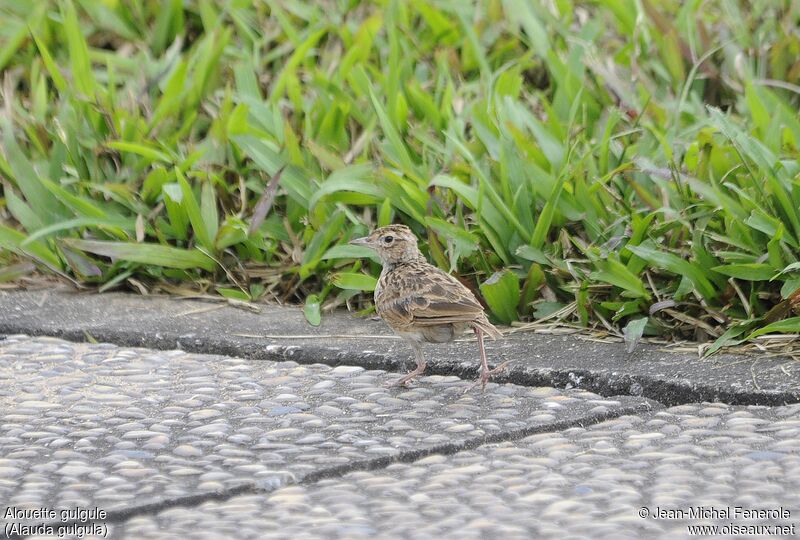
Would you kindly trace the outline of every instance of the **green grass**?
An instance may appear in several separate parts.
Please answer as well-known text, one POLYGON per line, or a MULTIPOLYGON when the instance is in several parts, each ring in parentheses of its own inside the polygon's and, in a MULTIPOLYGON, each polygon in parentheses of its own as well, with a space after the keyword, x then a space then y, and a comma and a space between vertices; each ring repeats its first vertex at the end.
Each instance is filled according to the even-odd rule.
POLYGON ((800 281, 800 117, 800 5, 789 0, 655 2, 651 0, 429 2, 425 0, 303 2, 299 0, 163 2, 68 0, 32 4, 0 0, 1 140, 0 279, 18 279, 34 266, 86 285, 150 291, 203 290, 242 300, 272 299, 304 303, 311 323, 321 311, 345 304, 366 307, 380 266, 346 241, 376 226, 400 221, 412 227, 433 263, 459 274, 485 297, 496 321, 557 320, 564 324, 611 329, 634 343, 643 333, 732 343, 767 332, 798 332, 800 325, 791 315, 800 281))

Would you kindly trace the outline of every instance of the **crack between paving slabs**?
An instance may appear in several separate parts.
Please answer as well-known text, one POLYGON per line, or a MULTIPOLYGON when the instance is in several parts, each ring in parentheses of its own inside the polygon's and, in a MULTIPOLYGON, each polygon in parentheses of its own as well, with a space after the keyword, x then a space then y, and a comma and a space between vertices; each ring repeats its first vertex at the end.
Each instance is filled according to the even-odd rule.
MULTIPOLYGON (((246 494, 267 494, 284 487, 295 486, 310 486, 321 480, 338 477, 351 472, 379 470, 396 463, 409 463, 436 454, 451 455, 464 450, 471 450, 486 444, 512 441, 536 434, 560 431, 574 427, 584 427, 622 416, 654 411, 662 408, 661 403, 644 401, 640 404, 623 406, 618 409, 598 412, 576 419, 559 421, 544 425, 532 426, 474 437, 459 443, 445 443, 428 448, 403 451, 396 455, 373 458, 325 468, 306 474, 298 481, 290 481, 282 485, 275 481, 259 482, 244 482, 221 491, 207 492, 151 502, 118 510, 106 511, 106 518, 102 520, 44 522, 30 525, 34 527, 43 525, 55 528, 98 523, 122 523, 136 516, 158 513, 163 510, 175 507, 194 507, 206 502, 215 501, 224 502, 236 496, 246 494)), ((10 535, 9 540, 28 538, 30 535, 10 535)))
MULTIPOLYGON (((523 386, 548 386, 561 389, 580 388, 608 397, 620 395, 633 395, 654 400, 666 406, 718 401, 731 405, 781 406, 800 402, 800 393, 786 392, 740 392, 699 384, 692 386, 680 380, 673 381, 640 375, 599 373, 590 371, 525 368, 514 369, 513 364, 509 370, 494 377, 493 382, 517 384, 523 386), (642 392, 633 394, 629 389, 637 384, 642 392)), ((190 353, 222 355, 257 360, 294 361, 300 364, 355 365, 370 369, 380 369, 391 372, 402 371, 406 361, 395 359, 388 355, 374 352, 359 354, 357 358, 337 348, 309 345, 264 344, 255 341, 251 344, 234 344, 222 339, 194 339, 190 342, 176 335, 144 335, 106 329, 94 329, 93 339, 122 346, 144 347, 162 350, 179 349, 190 353)), ((3 333, 11 334, 20 331, 29 335, 47 335, 75 342, 87 342, 89 338, 85 332, 77 330, 61 330, 0 328, 3 333)), ((430 363, 428 371, 431 375, 454 375, 464 379, 477 377, 477 366, 448 363, 430 363)))

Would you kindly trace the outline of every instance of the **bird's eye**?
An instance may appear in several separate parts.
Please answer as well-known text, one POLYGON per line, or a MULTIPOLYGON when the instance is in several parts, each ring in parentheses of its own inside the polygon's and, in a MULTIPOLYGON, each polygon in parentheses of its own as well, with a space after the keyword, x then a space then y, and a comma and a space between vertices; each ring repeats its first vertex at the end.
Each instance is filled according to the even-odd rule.
POLYGON ((383 242, 388 245, 392 243, 394 239, 393 236, 390 235, 388 236, 383 237, 383 242))

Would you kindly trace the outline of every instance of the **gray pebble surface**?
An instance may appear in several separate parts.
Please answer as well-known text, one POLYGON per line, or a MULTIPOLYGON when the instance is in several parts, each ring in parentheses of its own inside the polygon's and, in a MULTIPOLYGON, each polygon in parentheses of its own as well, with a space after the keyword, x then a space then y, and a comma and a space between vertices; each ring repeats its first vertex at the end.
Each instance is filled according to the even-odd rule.
POLYGON ((647 401, 633 397, 607 399, 583 390, 558 391, 490 383, 485 392, 464 392, 472 383, 455 377, 425 376, 411 388, 385 387, 400 375, 353 366, 301 365, 294 362, 253 361, 227 357, 69 342, 51 338, 9 336, 0 342, 0 502, 18 508, 49 508, 98 507, 109 511, 205 493, 219 493, 245 483, 266 490, 300 481, 307 475, 325 469, 434 448, 443 443, 459 445, 517 429, 546 428, 557 420, 578 423, 592 415, 634 406, 648 408, 647 401))
MULTIPOLYGON (((112 538, 571 538, 688 538, 688 524, 793 525, 800 528, 800 405, 771 408, 704 403, 647 411, 646 401, 632 397, 604 398, 585 391, 489 384, 486 393, 464 391, 471 383, 454 377, 428 376, 409 389, 384 386, 399 375, 352 366, 307 365, 69 342, 48 338, 11 336, 0 342, 0 501, 17 508, 100 508, 111 511, 199 494, 220 494, 245 482, 257 490, 219 500, 174 505, 106 524, 112 538), (434 453, 410 462, 382 462, 377 470, 358 470, 304 482, 309 474, 449 444, 475 443, 486 437, 536 427, 550 430, 513 441, 486 444, 447 455, 434 453), (788 519, 654 519, 657 510, 688 510, 692 508, 786 509, 788 519), (639 404, 643 412, 591 424, 581 419, 639 404), (565 421, 574 427, 555 429, 547 426, 565 421), (643 507, 651 516, 639 517, 643 507)), ((790 536, 717 534, 718 538, 773 538, 790 536)))
MULTIPOLYGON (((679 406, 639 416, 624 416, 589 426, 533 435, 517 441, 488 444, 448 456, 434 454, 411 463, 394 463, 382 470, 354 472, 309 484, 282 487, 268 494, 241 495, 222 502, 209 501, 192 508, 174 507, 149 516, 138 516, 111 528, 116 535, 140 538, 178 538, 191 532, 193 538, 216 538, 226 534, 241 538, 343 539, 362 538, 449 538, 468 539, 501 538, 637 539, 644 538, 690 538, 688 525, 776 525, 800 528, 800 405, 773 408, 735 407, 717 403, 679 406), (693 507, 787 510, 789 517, 763 518, 654 519, 657 509, 689 511, 693 507), (642 507, 651 514, 640 518, 642 507)), ((790 538, 780 534, 743 535, 719 533, 714 538, 790 538)))

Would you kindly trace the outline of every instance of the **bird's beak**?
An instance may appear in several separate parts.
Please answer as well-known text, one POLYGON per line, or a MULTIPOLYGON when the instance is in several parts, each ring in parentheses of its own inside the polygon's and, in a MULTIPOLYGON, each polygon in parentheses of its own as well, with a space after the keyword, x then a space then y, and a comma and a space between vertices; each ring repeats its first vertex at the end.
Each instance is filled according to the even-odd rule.
POLYGON ((369 247, 370 246, 370 242, 368 237, 359 237, 361 238, 356 238, 349 241, 349 244, 369 247))

